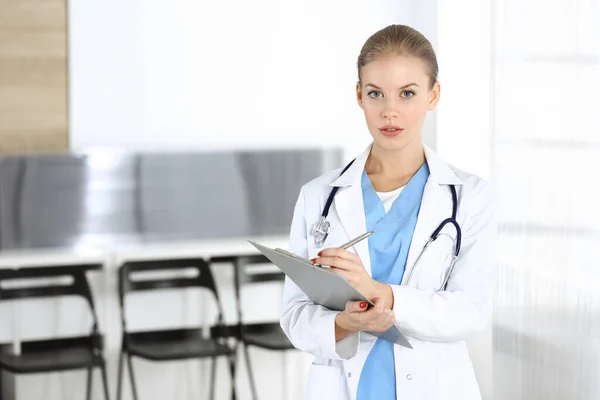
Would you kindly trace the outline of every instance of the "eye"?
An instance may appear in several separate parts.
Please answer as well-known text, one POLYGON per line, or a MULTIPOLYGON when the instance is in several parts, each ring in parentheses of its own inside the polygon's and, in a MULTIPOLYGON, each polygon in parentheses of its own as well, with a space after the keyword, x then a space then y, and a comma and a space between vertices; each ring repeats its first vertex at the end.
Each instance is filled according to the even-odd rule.
POLYGON ((401 97, 406 98, 410 98, 414 96, 415 94, 415 92, 410 90, 406 90, 401 93, 401 97))
POLYGON ((367 93, 368 97, 375 99, 380 98, 384 95, 380 92, 375 90, 372 90, 367 93))

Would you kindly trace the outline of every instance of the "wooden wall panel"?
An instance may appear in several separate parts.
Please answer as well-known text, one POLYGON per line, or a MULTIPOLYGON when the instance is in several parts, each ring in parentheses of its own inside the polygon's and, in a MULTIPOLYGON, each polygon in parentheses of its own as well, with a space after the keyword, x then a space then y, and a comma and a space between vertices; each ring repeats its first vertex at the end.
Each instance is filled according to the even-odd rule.
POLYGON ((0 0, 0 153, 68 150, 68 130, 67 7, 66 0, 0 0))

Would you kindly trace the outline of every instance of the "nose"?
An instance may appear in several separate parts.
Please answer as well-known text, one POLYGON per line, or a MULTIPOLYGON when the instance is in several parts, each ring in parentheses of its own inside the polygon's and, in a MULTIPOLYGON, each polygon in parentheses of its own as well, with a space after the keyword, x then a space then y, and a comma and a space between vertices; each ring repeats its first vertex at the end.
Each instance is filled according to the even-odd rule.
POLYGON ((393 104, 388 103, 383 110, 381 115, 383 119, 389 120, 389 121, 397 119, 398 115, 398 111, 393 107, 393 104))

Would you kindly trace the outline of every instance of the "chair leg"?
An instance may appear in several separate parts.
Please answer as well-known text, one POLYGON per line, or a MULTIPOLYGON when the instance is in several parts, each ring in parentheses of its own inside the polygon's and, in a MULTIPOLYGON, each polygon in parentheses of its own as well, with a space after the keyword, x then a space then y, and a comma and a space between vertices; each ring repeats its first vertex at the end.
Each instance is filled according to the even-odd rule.
POLYGON ((92 367, 88 367, 87 371, 87 375, 86 394, 86 400, 91 400, 92 389, 93 375, 93 369, 92 367))
POLYGON ((107 375, 106 366, 105 364, 102 364, 101 369, 103 385, 104 395, 105 400, 110 400, 109 390, 108 385, 107 375))
POLYGON ((236 362, 237 364, 236 356, 237 355, 233 354, 229 356, 228 355, 228 360, 231 378, 231 398, 232 400, 236 400, 237 398, 236 387, 236 362))
POLYGON ((128 368, 130 377, 130 380, 133 397, 134 400, 138 400, 138 398, 136 386, 134 377, 134 373, 132 364, 132 360, 130 355, 127 355, 128 368))
POLYGON ((211 370, 210 381, 209 398, 210 400, 214 400, 215 390, 216 369, 216 357, 212 357, 211 360, 211 370))
POLYGON ((250 384, 252 395, 253 400, 257 400, 258 398, 254 377, 250 361, 248 347, 246 343, 242 343, 242 345, 244 349, 244 357, 246 361, 247 370, 250 383, 250 384))
POLYGON ((117 394, 116 396, 117 400, 120 400, 122 395, 122 391, 123 369, 123 365, 125 360, 124 359, 125 354, 122 349, 119 356, 118 365, 117 387, 117 394))

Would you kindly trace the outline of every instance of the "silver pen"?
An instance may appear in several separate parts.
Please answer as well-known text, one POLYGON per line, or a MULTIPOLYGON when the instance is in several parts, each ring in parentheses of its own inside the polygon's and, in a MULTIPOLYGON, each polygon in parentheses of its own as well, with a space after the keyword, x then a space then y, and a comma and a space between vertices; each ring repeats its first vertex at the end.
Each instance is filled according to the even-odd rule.
MULTIPOLYGON (((371 231, 366 232, 340 246, 340 248, 345 249, 347 249, 363 240, 375 232, 375 230, 371 230, 371 231)), ((326 267, 320 264, 314 264, 314 260, 310 260, 313 261, 313 265, 315 265, 324 268, 331 268, 328 266, 326 267)))
POLYGON ((375 230, 372 230, 365 233, 364 233, 357 237, 340 246, 343 249, 347 249, 352 246, 363 240, 375 232, 375 230))

